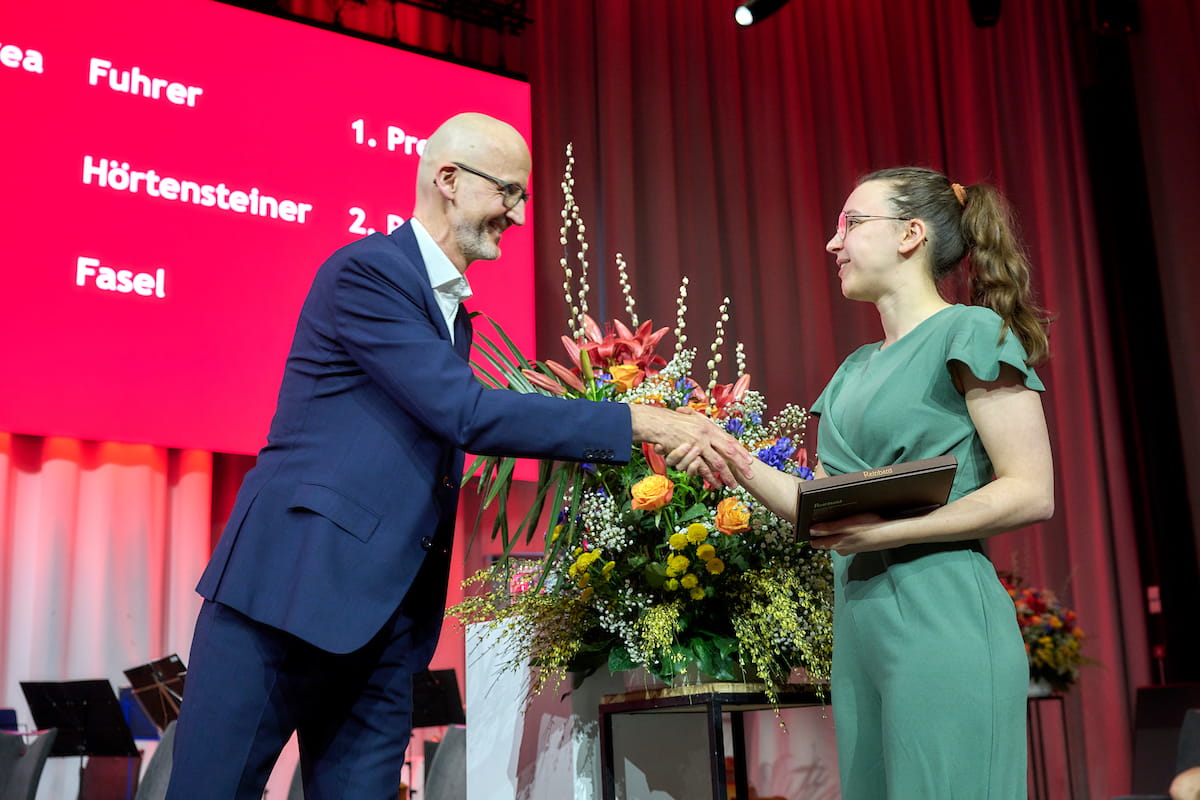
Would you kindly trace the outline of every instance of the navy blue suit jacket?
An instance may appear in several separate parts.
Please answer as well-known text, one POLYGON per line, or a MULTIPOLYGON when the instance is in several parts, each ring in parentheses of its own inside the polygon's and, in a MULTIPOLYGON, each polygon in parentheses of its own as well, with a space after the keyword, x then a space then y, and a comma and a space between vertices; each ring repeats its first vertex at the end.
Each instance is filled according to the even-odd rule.
MULTIPOLYGON (((466 362, 472 333, 464 311, 458 315, 453 345, 433 292, 412 228, 406 224, 389 235, 375 234, 337 250, 320 268, 301 312, 266 446, 244 481, 227 525, 197 588, 202 595, 331 652, 348 653, 367 643, 400 605, 426 558, 449 559, 464 451, 488 455, 546 456, 564 460, 621 462, 629 458, 631 439, 630 411, 622 404, 576 401, 484 388, 466 362)), ((440 616, 445 586, 442 597, 431 599, 440 616)))

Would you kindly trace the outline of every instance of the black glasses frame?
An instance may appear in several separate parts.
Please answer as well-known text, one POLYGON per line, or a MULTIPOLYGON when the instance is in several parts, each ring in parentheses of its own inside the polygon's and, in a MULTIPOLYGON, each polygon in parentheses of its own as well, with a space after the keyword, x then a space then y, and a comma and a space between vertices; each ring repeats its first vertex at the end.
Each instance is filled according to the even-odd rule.
POLYGON ((503 196, 503 203, 506 209, 513 210, 520 202, 528 202, 532 196, 521 184, 512 182, 505 182, 491 175, 460 162, 451 162, 454 166, 492 182, 499 189, 503 196))

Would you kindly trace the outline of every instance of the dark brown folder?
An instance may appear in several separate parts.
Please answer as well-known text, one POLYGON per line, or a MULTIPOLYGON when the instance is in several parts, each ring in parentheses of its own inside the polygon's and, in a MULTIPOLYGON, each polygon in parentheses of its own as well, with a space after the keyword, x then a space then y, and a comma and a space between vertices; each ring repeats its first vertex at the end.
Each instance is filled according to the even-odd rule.
POLYGON ((798 515, 796 534, 798 540, 810 539, 810 525, 861 513, 874 513, 891 518, 920 515, 947 503, 957 467, 957 459, 953 454, 939 457, 895 464, 879 468, 800 482, 798 493, 798 515))

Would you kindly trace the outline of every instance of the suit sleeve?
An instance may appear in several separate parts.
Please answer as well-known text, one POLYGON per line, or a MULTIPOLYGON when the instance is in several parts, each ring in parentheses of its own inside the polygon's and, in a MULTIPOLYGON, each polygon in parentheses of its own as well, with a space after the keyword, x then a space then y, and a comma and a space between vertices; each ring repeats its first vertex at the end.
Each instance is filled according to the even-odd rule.
POLYGON ((563 399, 487 388, 479 382, 468 363, 455 352, 450 342, 441 337, 425 306, 417 270, 381 270, 362 259, 350 257, 338 272, 333 296, 336 337, 359 366, 399 407, 441 438, 466 451, 484 455, 505 455, 619 463, 629 460, 632 439, 630 413, 625 404, 563 399))

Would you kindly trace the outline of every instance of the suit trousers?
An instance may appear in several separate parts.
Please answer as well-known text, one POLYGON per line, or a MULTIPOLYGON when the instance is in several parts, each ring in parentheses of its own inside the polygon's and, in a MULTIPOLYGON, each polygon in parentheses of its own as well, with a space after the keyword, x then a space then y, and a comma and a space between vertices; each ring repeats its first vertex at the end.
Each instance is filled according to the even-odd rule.
POLYGON ((846 557, 834 555, 835 578, 834 655, 831 689, 843 797, 847 800, 1019 800, 1026 796, 1025 708, 1028 683, 1028 662, 1011 600, 977 541, 938 545, 919 545, 846 557))
POLYGON ((255 621, 220 603, 205 601, 198 618, 177 731, 168 800, 259 800, 280 752, 293 732, 297 732, 306 800, 356 799, 395 800, 411 731, 413 700, 412 675, 428 667, 440 630, 442 609, 439 605, 415 617, 403 604, 366 646, 347 654, 328 653, 290 634, 255 621))

